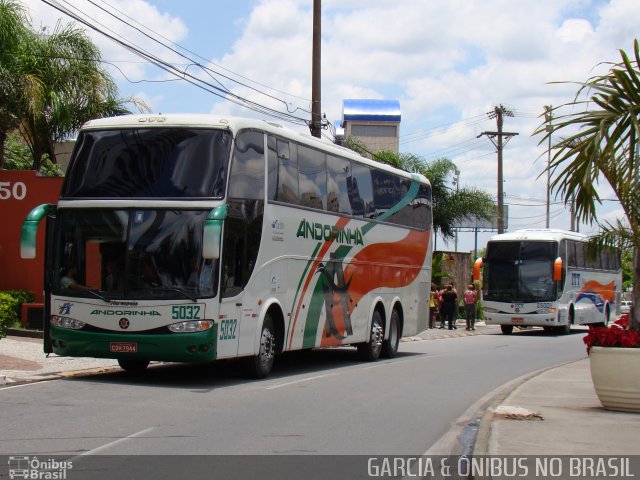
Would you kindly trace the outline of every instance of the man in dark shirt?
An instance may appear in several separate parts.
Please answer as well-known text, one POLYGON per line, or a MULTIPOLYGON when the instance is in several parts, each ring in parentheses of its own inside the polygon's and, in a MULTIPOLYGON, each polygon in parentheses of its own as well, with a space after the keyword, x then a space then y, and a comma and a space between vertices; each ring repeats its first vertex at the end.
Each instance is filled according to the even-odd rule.
POLYGON ((448 329, 451 330, 456 328, 455 323, 457 315, 457 295, 452 286, 451 285, 447 285, 446 289, 442 296, 441 315, 444 316, 448 324, 448 329))

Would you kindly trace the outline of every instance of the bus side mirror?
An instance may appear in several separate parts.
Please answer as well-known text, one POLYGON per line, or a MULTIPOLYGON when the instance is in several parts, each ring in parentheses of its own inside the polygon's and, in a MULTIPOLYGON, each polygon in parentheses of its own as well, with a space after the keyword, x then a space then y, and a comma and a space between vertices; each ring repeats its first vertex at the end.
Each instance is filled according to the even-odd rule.
POLYGON ((480 281, 481 277, 480 273, 483 265, 483 258, 479 258, 474 262, 473 269, 473 280, 476 281, 480 281))
POLYGON ((56 206, 51 204, 41 204, 30 211, 22 225, 20 244, 20 256, 24 259, 32 259, 36 257, 36 246, 37 232, 40 221, 48 215, 56 211, 56 206))
POLYGON ((203 233, 203 258, 206 259, 217 260, 220 255, 221 238, 223 223, 228 214, 229 208, 227 204, 224 204, 217 207, 211 211, 204 222, 203 233))
POLYGON ((562 276, 563 264, 562 260, 559 256, 554 262, 553 269, 553 280, 556 281, 560 281, 562 280, 562 276))

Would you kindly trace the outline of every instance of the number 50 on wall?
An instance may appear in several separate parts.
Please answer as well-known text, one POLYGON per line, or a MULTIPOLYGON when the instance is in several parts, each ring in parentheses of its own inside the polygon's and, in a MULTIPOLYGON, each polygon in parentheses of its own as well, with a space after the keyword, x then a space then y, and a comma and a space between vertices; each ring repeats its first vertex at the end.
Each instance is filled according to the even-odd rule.
POLYGON ((5 181, 0 183, 0 200, 7 200, 13 198, 17 200, 22 200, 26 197, 27 191, 27 187, 25 183, 19 181, 13 183, 5 181))

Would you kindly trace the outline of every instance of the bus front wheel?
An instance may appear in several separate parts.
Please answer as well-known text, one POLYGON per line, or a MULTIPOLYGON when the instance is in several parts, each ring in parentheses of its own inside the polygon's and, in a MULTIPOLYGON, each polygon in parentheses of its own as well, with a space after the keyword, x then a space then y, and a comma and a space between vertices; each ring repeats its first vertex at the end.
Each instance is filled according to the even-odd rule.
POLYGON ((561 333, 564 334, 570 334, 571 332, 571 326, 573 325, 575 316, 575 312, 572 306, 569 311, 567 323, 566 325, 559 327, 561 333))
POLYGON ((257 379, 266 378, 270 373, 274 363, 276 347, 276 340, 274 324, 270 314, 266 313, 261 332, 259 350, 258 354, 248 359, 248 366, 249 372, 252 377, 257 379))
POLYGON ((381 314, 376 310, 373 314, 372 318, 371 327, 369 338, 369 341, 357 345, 358 353, 361 358, 366 361, 374 361, 378 359, 381 354, 384 335, 384 325, 381 314))
POLYGON ((507 335, 512 334, 513 330, 513 325, 501 325, 501 330, 503 334, 507 335))
POLYGON ((134 373, 139 373, 145 370, 148 366, 150 362, 148 360, 130 359, 124 359, 120 358, 122 359, 118 359, 118 363, 121 368, 127 372, 134 373))

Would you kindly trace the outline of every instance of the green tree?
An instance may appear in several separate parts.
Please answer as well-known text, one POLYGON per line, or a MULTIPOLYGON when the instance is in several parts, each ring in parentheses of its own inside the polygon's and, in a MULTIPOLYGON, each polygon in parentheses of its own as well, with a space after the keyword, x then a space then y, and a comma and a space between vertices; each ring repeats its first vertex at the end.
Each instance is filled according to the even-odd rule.
POLYGON ((43 85, 43 95, 40 102, 31 102, 31 106, 39 104, 38 110, 29 109, 24 116, 19 128, 32 153, 34 161, 33 169, 38 170, 45 154, 56 164, 54 144, 65 139, 89 119, 132 113, 126 106, 129 102, 139 107, 144 104, 133 99, 117 99, 117 89, 113 80, 100 64, 101 58, 99 50, 82 30, 70 24, 63 25, 59 23, 52 34, 47 36, 32 36, 30 44, 30 55, 23 57, 23 66, 26 72, 38 76, 43 85))
POLYGON ((573 100, 554 109, 553 125, 544 124, 535 133, 543 136, 540 143, 546 142, 550 136, 561 139, 550 148, 554 153, 548 169, 554 178, 551 184, 551 189, 562 196, 567 204, 575 197, 576 215, 583 221, 598 225, 602 232, 591 242, 597 248, 610 245, 633 249, 633 308, 629 328, 639 329, 640 308, 636 300, 640 298, 640 191, 639 185, 640 119, 640 50, 637 38, 634 43, 634 55, 630 58, 625 51, 620 50, 621 62, 611 64, 607 73, 592 77, 585 82, 570 82, 578 85, 577 93, 573 100), (598 221, 595 205, 602 203, 597 188, 599 181, 606 181, 612 189, 624 212, 624 218, 613 222, 598 221))
POLYGON ((454 189, 450 187, 453 175, 458 169, 451 160, 443 158, 427 163, 422 157, 408 153, 397 153, 385 150, 374 153, 368 151, 363 143, 354 137, 347 137, 346 142, 347 147, 363 155, 372 156, 376 160, 407 171, 420 173, 429 179, 432 188, 433 208, 433 229, 447 239, 452 239, 455 234, 455 227, 456 223, 468 217, 476 217, 486 220, 490 220, 495 217, 496 207, 490 195, 486 192, 474 187, 470 188, 463 187, 454 189))
POLYGON ((5 145, 8 134, 18 126, 21 116, 22 104, 24 100, 24 95, 29 89, 29 77, 23 75, 19 62, 19 52, 23 51, 23 46, 29 34, 26 11, 22 4, 11 0, 0 0, 0 169, 3 165, 5 145))
POLYGON ((141 111, 149 109, 142 101, 133 98, 119 99, 115 82, 101 66, 101 56, 99 50, 82 30, 72 24, 58 24, 50 35, 37 34, 29 28, 25 11, 13 0, 0 0, 0 12, 2 16, 0 38, 8 38, 0 56, 0 80, 8 87, 2 90, 6 118, 14 123, 0 124, 0 135, 5 134, 16 124, 31 153, 34 169, 39 170, 42 160, 47 157, 56 164, 54 144, 67 138, 83 124, 90 119, 131 113, 127 105, 132 105, 141 111), (5 20, 5 12, 12 15, 5 20))

